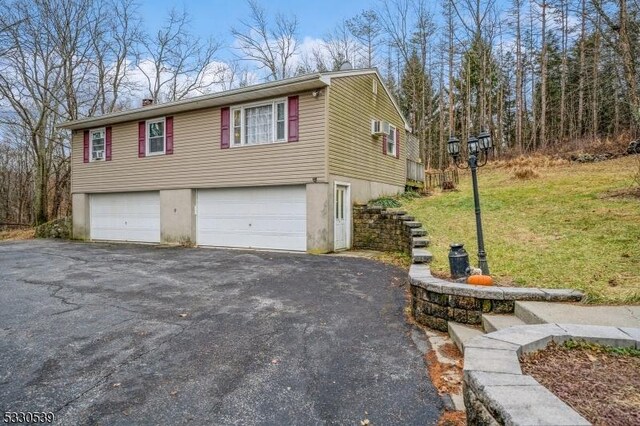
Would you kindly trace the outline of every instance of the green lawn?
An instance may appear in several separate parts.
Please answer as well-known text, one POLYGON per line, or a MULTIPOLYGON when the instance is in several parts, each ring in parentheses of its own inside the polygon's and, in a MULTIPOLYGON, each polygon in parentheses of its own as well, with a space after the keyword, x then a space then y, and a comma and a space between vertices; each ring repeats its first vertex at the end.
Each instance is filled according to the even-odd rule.
MULTIPOLYGON (((610 191, 621 190, 632 186, 634 170, 639 167, 637 158, 627 157, 621 159, 591 164, 575 164, 535 169, 541 176, 533 180, 521 181, 514 178, 512 169, 492 167, 478 170, 486 247, 491 273, 499 284, 506 285, 580 289, 586 293, 586 303, 640 303, 640 199, 603 196, 610 191)), ((456 192, 442 193, 438 191, 432 196, 405 201, 402 206, 423 223, 431 239, 431 250, 435 257, 432 267, 435 273, 448 273, 448 249, 451 242, 463 242, 473 264, 477 264, 477 249, 470 173, 460 174, 460 184, 456 192)))

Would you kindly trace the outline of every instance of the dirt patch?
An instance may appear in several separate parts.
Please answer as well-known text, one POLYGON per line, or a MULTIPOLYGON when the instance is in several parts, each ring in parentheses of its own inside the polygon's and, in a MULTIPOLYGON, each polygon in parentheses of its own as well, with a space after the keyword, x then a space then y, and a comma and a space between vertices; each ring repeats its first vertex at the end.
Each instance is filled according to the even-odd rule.
POLYGON ((601 194, 599 198, 616 198, 631 199, 640 200, 640 187, 634 187, 632 188, 625 188, 616 190, 608 191, 602 194, 601 194))
POLYGON ((32 228, 28 228, 26 229, 14 229, 4 230, 0 229, 0 241, 8 241, 25 240, 34 239, 35 230, 32 228))
POLYGON ((467 425, 466 418, 466 413, 459 411, 445 411, 439 420, 437 424, 439 426, 463 426, 467 425))
POLYGON ((562 346, 551 344, 548 348, 523 357, 521 363, 523 372, 531 376, 595 425, 640 425, 640 351, 610 348, 584 343, 569 342, 562 346))
POLYGON ((462 380, 462 362, 457 362, 454 364, 440 363, 437 356, 433 350, 430 350, 426 355, 428 369, 431 380, 438 391, 442 394, 455 394, 461 392, 462 380))

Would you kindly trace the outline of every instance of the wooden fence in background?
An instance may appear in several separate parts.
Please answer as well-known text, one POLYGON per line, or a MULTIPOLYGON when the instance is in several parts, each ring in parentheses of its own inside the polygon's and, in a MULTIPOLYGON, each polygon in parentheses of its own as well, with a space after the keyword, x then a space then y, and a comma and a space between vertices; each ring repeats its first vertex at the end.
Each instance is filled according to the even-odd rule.
POLYGON ((425 171, 425 188, 430 189, 437 188, 437 187, 441 188, 443 182, 452 182, 457 185, 459 181, 458 169, 450 169, 448 170, 437 170, 425 171))

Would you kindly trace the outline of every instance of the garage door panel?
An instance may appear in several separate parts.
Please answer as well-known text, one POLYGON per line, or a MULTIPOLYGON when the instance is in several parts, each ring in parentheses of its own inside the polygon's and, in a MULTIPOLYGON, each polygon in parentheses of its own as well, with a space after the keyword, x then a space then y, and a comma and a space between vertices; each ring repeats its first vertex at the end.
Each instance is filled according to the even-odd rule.
POLYGON ((130 241, 143 242, 160 242, 160 201, 158 192, 143 192, 139 193, 97 194, 91 195, 91 238, 95 240, 130 241))
POLYGON ((242 189, 236 188, 232 189, 198 190, 198 226, 197 241, 199 245, 250 248, 264 248, 306 251, 306 190, 304 186, 288 187, 273 187, 242 189))

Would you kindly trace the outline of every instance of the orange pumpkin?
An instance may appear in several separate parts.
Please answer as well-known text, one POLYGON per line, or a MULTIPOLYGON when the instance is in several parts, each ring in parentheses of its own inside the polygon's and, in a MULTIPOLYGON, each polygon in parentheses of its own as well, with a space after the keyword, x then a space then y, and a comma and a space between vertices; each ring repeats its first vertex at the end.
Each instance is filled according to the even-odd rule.
POLYGON ((493 285, 493 280, 491 276, 487 275, 472 275, 467 278, 467 284, 476 285, 490 286, 493 285))

